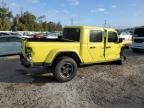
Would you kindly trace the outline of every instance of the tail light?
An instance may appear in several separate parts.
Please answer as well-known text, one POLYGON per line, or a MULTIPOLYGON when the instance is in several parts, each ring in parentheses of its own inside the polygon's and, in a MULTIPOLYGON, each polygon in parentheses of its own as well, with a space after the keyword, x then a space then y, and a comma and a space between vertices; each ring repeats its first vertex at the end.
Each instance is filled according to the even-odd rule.
POLYGON ((31 59, 32 57, 32 48, 28 47, 26 47, 25 52, 27 57, 31 59))

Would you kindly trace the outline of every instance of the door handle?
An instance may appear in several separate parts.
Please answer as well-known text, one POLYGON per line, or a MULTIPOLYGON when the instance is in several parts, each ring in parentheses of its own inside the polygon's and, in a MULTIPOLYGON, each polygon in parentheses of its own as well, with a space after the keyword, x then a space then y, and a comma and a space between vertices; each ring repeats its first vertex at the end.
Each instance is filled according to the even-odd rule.
POLYGON ((97 48, 94 46, 89 47, 92 49, 97 48))
POLYGON ((111 48, 111 46, 107 46, 106 48, 111 48))

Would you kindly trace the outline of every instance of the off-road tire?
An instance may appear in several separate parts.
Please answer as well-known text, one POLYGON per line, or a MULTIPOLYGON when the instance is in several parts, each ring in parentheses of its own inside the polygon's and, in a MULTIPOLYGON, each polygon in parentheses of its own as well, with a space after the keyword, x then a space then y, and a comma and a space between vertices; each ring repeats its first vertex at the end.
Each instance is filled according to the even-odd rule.
POLYGON ((54 74, 53 72, 54 76, 55 80, 56 78, 56 81, 61 82, 66 82, 72 80, 76 75, 78 68, 76 61, 69 57, 62 57, 58 59, 54 67, 54 74))
POLYGON ((117 60, 116 63, 118 65, 123 65, 126 58, 123 54, 124 52, 124 48, 122 48, 120 54, 120 60, 117 60))

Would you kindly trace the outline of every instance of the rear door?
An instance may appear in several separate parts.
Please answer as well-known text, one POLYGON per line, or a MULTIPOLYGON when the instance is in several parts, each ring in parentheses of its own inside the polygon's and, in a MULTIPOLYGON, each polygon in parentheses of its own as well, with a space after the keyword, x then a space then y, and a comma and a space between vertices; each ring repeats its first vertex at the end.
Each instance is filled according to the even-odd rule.
POLYGON ((120 59, 120 52, 121 48, 120 50, 120 44, 118 42, 118 37, 117 32, 113 31, 108 31, 107 34, 107 40, 105 50, 105 57, 107 61, 112 61, 113 60, 120 59))
POLYGON ((93 62, 100 62, 105 61, 104 56, 104 42, 103 44, 104 40, 104 32, 101 30, 89 30, 89 42, 88 46, 89 52, 93 60, 93 62))

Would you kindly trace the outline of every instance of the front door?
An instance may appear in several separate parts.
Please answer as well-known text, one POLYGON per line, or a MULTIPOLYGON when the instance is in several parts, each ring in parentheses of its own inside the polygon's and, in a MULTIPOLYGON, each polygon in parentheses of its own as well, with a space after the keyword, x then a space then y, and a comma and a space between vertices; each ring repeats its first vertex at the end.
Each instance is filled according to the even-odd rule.
POLYGON ((93 62, 100 62, 105 61, 104 54, 104 43, 103 45, 104 37, 104 32, 101 30, 90 30, 89 33, 89 42, 88 46, 89 52, 93 60, 93 62))
POLYGON ((118 36, 116 32, 114 31, 108 31, 106 46, 105 49, 106 47, 105 52, 106 50, 105 55, 106 60, 110 61, 115 60, 120 58, 120 44, 118 42, 118 36))

